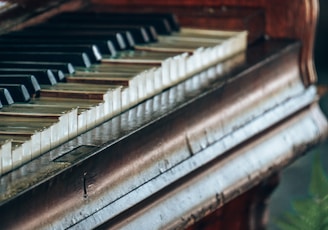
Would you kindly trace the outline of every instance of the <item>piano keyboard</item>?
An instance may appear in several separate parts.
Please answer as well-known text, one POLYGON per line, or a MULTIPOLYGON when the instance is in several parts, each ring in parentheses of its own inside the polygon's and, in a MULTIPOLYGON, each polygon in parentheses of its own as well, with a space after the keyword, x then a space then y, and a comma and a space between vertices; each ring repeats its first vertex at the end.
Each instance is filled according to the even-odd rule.
POLYGON ((200 72, 245 50, 247 33, 179 28, 175 18, 169 14, 158 15, 73 13, 65 13, 54 18, 43 24, 10 33, 0 37, 0 98, 1 102, 0 117, 0 176, 78 135, 88 130, 166 89, 195 75, 200 72))

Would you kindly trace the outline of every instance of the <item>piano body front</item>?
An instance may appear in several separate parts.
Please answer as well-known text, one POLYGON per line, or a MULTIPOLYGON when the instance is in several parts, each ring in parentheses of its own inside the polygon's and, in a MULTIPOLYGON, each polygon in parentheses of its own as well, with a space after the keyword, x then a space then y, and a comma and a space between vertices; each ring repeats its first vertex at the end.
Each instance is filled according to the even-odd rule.
POLYGON ((42 21, 61 12, 78 10, 115 12, 126 11, 149 12, 172 12, 176 14, 182 26, 216 29, 249 30, 247 51, 215 65, 142 102, 14 170, 1 176, 0 203, 1 227, 11 229, 68 229, 88 229, 92 228, 107 229, 204 229, 210 227, 221 229, 264 229, 265 202, 277 183, 279 171, 325 137, 328 124, 318 104, 318 97, 315 86, 316 76, 312 58, 313 43, 318 6, 317 1, 244 0, 196 1, 128 1, 95 0, 90 2, 81 1, 40 3, 33 1, 22 3, 8 3, 4 9, 2 24, 4 33, 10 30, 17 30, 42 21), (204 73, 213 69, 221 69, 215 82, 207 83, 204 73))

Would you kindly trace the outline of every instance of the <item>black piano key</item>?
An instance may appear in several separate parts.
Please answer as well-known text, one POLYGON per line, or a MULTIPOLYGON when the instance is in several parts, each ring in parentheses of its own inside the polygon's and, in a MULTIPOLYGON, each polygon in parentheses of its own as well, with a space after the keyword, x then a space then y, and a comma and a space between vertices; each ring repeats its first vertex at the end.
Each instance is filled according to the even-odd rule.
POLYGON ((18 32, 13 32, 8 34, 2 35, 0 38, 13 39, 22 39, 22 43, 26 39, 35 39, 33 38, 42 39, 58 39, 75 41, 76 40, 88 40, 86 41, 100 40, 104 42, 111 41, 116 49, 121 50, 125 50, 129 46, 125 43, 124 39, 124 35, 122 33, 114 32, 109 32, 105 34, 107 35, 101 34, 92 34, 85 32, 64 31, 40 32, 35 31, 37 32, 31 31, 33 32, 25 31, 16 31, 18 32))
POLYGON ((1 84, 0 82, 0 88, 4 88, 8 90, 9 91, 11 96, 15 103, 16 102, 28 102, 31 98, 25 85, 21 84, 1 84))
POLYGON ((68 22, 64 24, 56 23, 45 23, 24 29, 25 30, 30 31, 36 31, 41 30, 45 31, 54 30, 71 30, 78 31, 82 30, 87 31, 119 31, 123 30, 125 31, 129 31, 133 37, 135 42, 138 44, 142 44, 156 41, 157 37, 154 38, 153 35, 149 34, 146 27, 141 26, 125 25, 93 25, 74 23, 75 22, 68 22))
MULTIPOLYGON (((150 25, 143 25, 143 26, 145 29, 149 37, 151 42, 157 42, 158 40, 158 35, 154 27, 150 25)), ((121 26, 119 25, 112 25, 115 26, 121 26)))
MULTIPOLYGON (((175 14, 169 13, 142 13, 141 15, 144 17, 150 17, 148 18, 154 17, 165 18, 169 24, 172 30, 176 32, 179 32, 180 30, 180 25, 177 18, 175 14)), ((116 14, 131 14, 129 13, 113 13, 116 14)))
POLYGON ((64 73, 60 70, 56 69, 52 69, 51 71, 52 71, 54 75, 57 82, 64 82, 66 81, 66 77, 64 73))
POLYGON ((20 38, 9 38, 11 39, 5 38, 0 36, 0 44, 40 44, 44 45, 48 44, 59 45, 73 45, 77 44, 86 45, 93 45, 97 46, 101 53, 102 54, 106 54, 114 56, 118 53, 117 52, 112 42, 108 40, 104 41, 105 40, 98 40, 94 39, 86 40, 87 39, 79 40, 81 39, 71 40, 63 38, 48 38, 26 37, 24 39, 20 38))
POLYGON ((14 103, 14 101, 10 93, 7 88, 0 88, 0 101, 1 101, 3 105, 10 105, 14 103))
POLYGON ((0 44, 0 53, 1 51, 10 52, 42 52, 67 52, 67 53, 71 52, 75 53, 76 52, 85 52, 90 58, 93 62, 95 62, 100 61, 102 57, 100 52, 97 46, 93 45, 73 45, 75 44, 67 45, 58 45, 48 44, 44 45, 40 44, 25 44, 23 40, 21 43, 15 44, 0 44))
POLYGON ((75 69, 71 63, 61 63, 41 62, 32 62, 14 61, 0 61, 0 68, 15 68, 34 69, 46 69, 44 68, 50 69, 55 73, 56 70, 61 72, 60 74, 64 73, 69 74, 73 74, 75 71, 75 69))
POLYGON ((84 53, 68 53, 56 52, 58 53, 52 52, 0 52, 0 61, 22 61, 43 62, 70 62, 74 65, 84 67, 89 67, 91 66, 91 62, 87 54, 83 52, 84 53))
POLYGON ((36 78, 32 75, 18 75, 4 74, 0 74, 0 84, 21 84, 25 86, 28 92, 31 97, 35 95, 39 95, 40 89, 41 89, 39 84, 36 78))
POLYGON ((48 69, 14 69, 0 68, 0 75, 13 74, 27 74, 35 76, 39 84, 49 85, 53 85, 57 84, 57 81, 52 71, 48 69))
POLYGON ((0 64, 0 74, 30 74, 35 76, 39 83, 39 84, 48 85, 54 85, 58 83, 56 82, 65 82, 66 78, 63 72, 60 70, 55 69, 55 70, 48 69, 44 69, 22 68, 17 67, 13 68, 2 68, 0 64))
POLYGON ((85 24, 95 24, 118 25, 148 25, 153 26, 158 34, 165 35, 170 35, 172 32, 170 25, 165 18, 161 18, 153 17, 155 18, 144 17, 140 17, 143 15, 136 17, 131 17, 121 16, 113 14, 109 14, 105 13, 104 14, 96 13, 87 14, 80 16, 79 13, 69 13, 67 14, 61 14, 50 19, 49 21, 58 23, 59 22, 65 23, 68 22, 79 22, 85 24))

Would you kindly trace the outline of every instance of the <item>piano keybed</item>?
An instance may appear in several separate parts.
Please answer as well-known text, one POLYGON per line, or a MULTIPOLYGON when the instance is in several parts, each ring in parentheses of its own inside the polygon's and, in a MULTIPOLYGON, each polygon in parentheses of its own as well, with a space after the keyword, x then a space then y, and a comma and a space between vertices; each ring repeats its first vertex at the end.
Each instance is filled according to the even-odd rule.
MULTIPOLYGON (((125 18, 118 15, 82 13, 83 17, 79 14, 67 13, 52 19, 47 23, 20 31, 0 36, 0 84, 3 106, 0 110, 0 173, 4 174, 78 135, 129 109, 147 99, 241 52, 246 49, 246 32, 226 32, 179 28, 170 14, 163 14, 164 19, 156 15, 133 15, 136 19, 129 24, 125 18), (97 27, 91 28, 89 23, 97 23, 97 27), (67 20, 71 23, 67 28, 65 24, 67 20), (176 30, 172 33, 170 26, 176 30)), ((215 77, 216 73, 206 71, 207 78, 215 77)))

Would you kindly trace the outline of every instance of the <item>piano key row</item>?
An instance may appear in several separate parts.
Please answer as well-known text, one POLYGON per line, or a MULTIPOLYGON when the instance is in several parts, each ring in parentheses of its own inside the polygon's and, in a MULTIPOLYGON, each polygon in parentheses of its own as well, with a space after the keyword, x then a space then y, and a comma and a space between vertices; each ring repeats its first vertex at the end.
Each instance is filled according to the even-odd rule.
MULTIPOLYGON (((0 111, 1 122, 0 137, 1 173, 4 173, 64 142, 148 98, 218 62, 223 60, 245 49, 246 43, 245 39, 246 33, 218 33, 207 36, 202 35, 203 31, 186 30, 178 35, 175 41, 163 37, 156 38, 162 45, 147 45, 146 50, 152 51, 143 51, 142 45, 138 45, 138 50, 116 51, 114 47, 121 50, 134 44, 135 40, 141 43, 145 43, 147 39, 141 40, 135 36, 136 32, 127 33, 123 36, 106 36, 98 32, 98 38, 99 44, 109 44, 109 51, 102 58, 103 50, 85 34, 93 30, 84 28, 84 32, 69 33, 65 31, 54 40, 42 40, 41 44, 35 44, 33 38, 49 33, 33 28, 0 37, 0 87, 8 99, 0 100, 11 106, 3 107, 0 111), (211 47, 196 49, 193 36, 207 46, 215 44, 211 47), (178 40, 186 44, 184 49, 173 45, 178 40), (24 101, 28 104, 12 104, 12 100, 17 102, 24 101), (63 36, 71 38, 70 42, 63 42, 63 36), (10 122, 20 119, 20 123, 10 122), (10 99, 10 92, 15 100, 10 99), (74 41, 77 37, 82 40, 74 41), (124 45, 127 40, 129 45, 124 45), (25 45, 22 45, 22 37, 25 45), (150 64, 147 58, 151 60, 150 64), (68 83, 59 83, 64 81, 68 83)), ((154 41, 154 33, 149 33, 154 26, 163 34, 168 34, 157 28, 157 23, 150 25, 141 31, 148 36, 150 41, 154 41)), ((102 16, 101 22, 107 25, 109 16, 102 16)), ((110 34, 119 35, 118 31, 110 34)), ((60 16, 66 18, 69 14, 60 16)), ((57 31, 51 35, 56 36, 57 31)))

